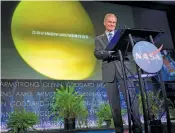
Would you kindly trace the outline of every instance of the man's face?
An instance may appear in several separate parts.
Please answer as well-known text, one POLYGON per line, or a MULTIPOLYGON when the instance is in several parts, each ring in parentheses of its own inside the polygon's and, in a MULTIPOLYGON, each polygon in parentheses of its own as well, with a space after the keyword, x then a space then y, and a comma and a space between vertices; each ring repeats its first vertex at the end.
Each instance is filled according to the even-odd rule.
POLYGON ((114 30, 115 30, 116 25, 117 21, 116 17, 114 16, 108 16, 104 22, 104 25, 107 31, 108 30, 110 32, 114 30))

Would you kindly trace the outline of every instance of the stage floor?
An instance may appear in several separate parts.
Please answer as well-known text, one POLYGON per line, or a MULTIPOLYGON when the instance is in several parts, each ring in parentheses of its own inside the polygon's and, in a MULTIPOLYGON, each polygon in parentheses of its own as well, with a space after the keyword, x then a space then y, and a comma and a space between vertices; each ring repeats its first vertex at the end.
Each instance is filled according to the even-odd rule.
MULTIPOLYGON (((29 131, 26 133, 115 133, 114 129, 103 129, 105 130, 101 129, 96 130, 98 129, 91 129, 87 130, 79 131, 81 130, 77 131, 79 130, 65 131, 61 130, 63 131, 59 130, 52 130, 38 131, 29 131)), ((127 129, 123 132, 125 133, 129 133, 129 132, 127 129)), ((6 132, 1 132, 4 133, 8 133, 6 132)))
MULTIPOLYGON (((79 132, 75 132, 78 133, 115 133, 114 130, 106 130, 104 131, 89 131, 79 132)), ((127 130, 125 130, 124 133, 129 133, 129 131, 127 130)))
MULTIPOLYGON (((26 133, 115 133, 113 128, 108 129, 104 129, 103 127, 103 129, 91 128, 88 128, 84 129, 76 129, 69 131, 71 130, 63 130, 55 129, 51 130, 47 129, 49 130, 46 129, 41 131, 42 130, 38 131, 29 131, 26 133)), ((171 131, 171 133, 175 133, 175 120, 172 121, 171 119, 172 124, 171 131)), ((168 125, 164 124, 163 123, 164 133, 167 133, 166 128, 166 126, 168 125)), ((125 129, 124 133, 129 133, 128 129, 126 126, 125 129)), ((2 132, 0 133, 8 133, 6 132, 0 131, 2 132)), ((144 133, 144 131, 142 132, 144 133)))

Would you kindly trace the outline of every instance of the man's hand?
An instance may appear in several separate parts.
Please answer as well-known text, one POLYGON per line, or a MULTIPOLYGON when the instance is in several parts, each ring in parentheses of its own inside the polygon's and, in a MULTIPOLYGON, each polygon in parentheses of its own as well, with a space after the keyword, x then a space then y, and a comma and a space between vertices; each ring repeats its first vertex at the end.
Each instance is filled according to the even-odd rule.
POLYGON ((110 55, 113 53, 115 53, 115 51, 108 51, 110 55))
POLYGON ((114 54, 117 52, 115 51, 108 51, 109 54, 109 58, 112 59, 119 59, 118 55, 114 54))
POLYGON ((112 59, 114 55, 112 55, 116 52, 114 51, 108 51, 110 59, 111 57, 112 59))

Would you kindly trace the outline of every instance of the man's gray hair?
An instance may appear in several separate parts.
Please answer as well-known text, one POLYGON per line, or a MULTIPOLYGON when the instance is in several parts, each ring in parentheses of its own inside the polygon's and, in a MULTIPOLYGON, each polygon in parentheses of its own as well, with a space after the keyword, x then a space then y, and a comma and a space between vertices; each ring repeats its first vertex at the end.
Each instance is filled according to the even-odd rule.
POLYGON ((106 14, 104 18, 104 23, 108 17, 113 16, 116 18, 117 21, 117 16, 115 14, 109 13, 107 14, 106 14))

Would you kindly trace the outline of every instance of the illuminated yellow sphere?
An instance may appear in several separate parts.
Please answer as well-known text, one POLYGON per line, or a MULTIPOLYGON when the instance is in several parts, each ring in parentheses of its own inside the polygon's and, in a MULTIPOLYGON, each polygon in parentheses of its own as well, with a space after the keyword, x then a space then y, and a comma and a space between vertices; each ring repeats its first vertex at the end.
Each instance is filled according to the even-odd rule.
POLYGON ((83 7, 80 2, 70 1, 41 1, 21 1, 18 5, 14 12, 11 25, 12 37, 16 48, 20 55, 25 61, 29 65, 34 69, 40 73, 48 77, 53 79, 66 80, 80 80, 88 78, 92 74, 96 64, 96 60, 93 54, 94 46, 94 31, 92 23, 88 15, 83 7))

